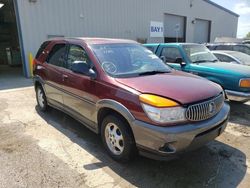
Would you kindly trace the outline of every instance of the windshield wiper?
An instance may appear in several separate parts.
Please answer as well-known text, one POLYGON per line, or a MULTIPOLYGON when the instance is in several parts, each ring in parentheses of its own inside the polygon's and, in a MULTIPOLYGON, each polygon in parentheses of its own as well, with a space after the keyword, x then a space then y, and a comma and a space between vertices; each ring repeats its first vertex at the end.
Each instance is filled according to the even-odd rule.
POLYGON ((155 71, 150 71, 142 72, 138 74, 139 76, 148 75, 161 74, 165 73, 169 73, 171 71, 165 71, 157 70, 153 70, 155 71))

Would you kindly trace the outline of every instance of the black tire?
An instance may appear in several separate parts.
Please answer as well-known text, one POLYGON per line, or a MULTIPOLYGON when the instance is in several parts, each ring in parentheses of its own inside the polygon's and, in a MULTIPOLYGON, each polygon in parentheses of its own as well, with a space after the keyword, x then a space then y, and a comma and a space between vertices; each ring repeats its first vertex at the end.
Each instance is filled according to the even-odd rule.
POLYGON ((49 106, 48 105, 46 96, 44 91, 41 85, 38 85, 36 88, 36 98, 39 109, 44 112, 48 110, 49 106), (39 94, 42 94, 43 102, 43 106, 41 103, 40 105, 39 98, 39 94))
POLYGON ((132 160, 137 155, 137 151, 134 139, 133 134, 128 124, 123 118, 118 115, 108 115, 103 119, 101 127, 101 133, 102 141, 106 150, 111 157, 115 160, 119 162, 127 162, 132 160), (112 123, 116 125, 119 129, 123 138, 123 142, 124 148, 121 154, 118 155, 113 153, 109 147, 106 141, 105 133, 106 127, 111 123, 112 123))
POLYGON ((231 104, 240 105, 245 103, 249 100, 241 101, 235 101, 231 100, 230 102, 231 104))

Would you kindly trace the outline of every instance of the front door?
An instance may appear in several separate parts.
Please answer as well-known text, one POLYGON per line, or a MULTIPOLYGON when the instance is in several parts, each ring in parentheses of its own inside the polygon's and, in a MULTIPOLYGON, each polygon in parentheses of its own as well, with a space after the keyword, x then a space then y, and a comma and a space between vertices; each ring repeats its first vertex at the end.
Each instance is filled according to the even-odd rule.
POLYGON ((94 67, 90 61, 86 52, 81 46, 77 45, 69 45, 68 47, 67 64, 66 68, 63 74, 64 78, 63 86, 64 92, 63 97, 64 101, 64 105, 73 113, 84 121, 91 125, 91 123, 93 120, 96 108, 95 109, 95 104, 97 100, 95 93, 96 93, 96 85, 95 80, 92 80, 89 76, 78 73, 72 72, 71 67, 74 62, 79 61, 86 63, 92 68, 94 67))

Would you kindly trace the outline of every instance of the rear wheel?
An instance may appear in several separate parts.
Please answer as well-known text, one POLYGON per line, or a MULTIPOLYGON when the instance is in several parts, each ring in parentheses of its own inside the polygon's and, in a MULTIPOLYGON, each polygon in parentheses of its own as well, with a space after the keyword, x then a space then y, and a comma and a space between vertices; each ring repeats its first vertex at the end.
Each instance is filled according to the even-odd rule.
POLYGON ((47 111, 48 109, 47 99, 44 91, 42 87, 43 86, 38 85, 36 88, 36 97, 38 106, 41 111, 47 111))
POLYGON ((102 120, 101 134, 102 140, 105 147, 105 148, 110 156, 115 160, 122 162, 127 162, 131 160, 135 157, 136 152, 136 148, 133 135, 132 132, 129 127, 128 123, 120 117, 115 115, 110 115, 106 117, 105 117, 103 121, 102 120))

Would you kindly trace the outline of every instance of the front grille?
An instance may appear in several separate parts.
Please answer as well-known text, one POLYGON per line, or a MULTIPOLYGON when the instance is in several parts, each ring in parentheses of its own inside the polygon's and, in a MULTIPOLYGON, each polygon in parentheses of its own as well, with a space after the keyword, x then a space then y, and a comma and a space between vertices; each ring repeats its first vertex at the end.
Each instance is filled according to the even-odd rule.
POLYGON ((200 121, 208 119, 212 117, 220 111, 224 103, 225 98, 223 94, 220 94, 220 95, 210 100, 200 103, 189 106, 186 112, 186 118, 191 121, 200 121))

